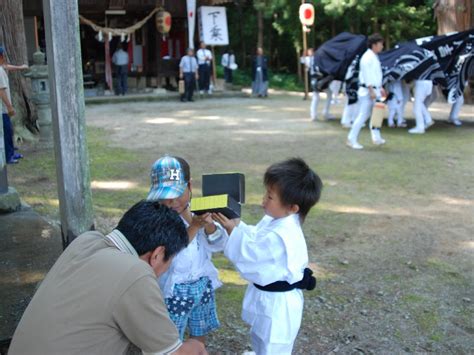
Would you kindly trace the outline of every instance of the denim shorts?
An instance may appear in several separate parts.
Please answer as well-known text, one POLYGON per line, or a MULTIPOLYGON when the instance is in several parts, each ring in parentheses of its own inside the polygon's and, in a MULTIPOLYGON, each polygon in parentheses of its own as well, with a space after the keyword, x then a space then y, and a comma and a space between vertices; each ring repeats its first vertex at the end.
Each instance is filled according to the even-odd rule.
POLYGON ((204 336, 216 329, 220 326, 217 315, 214 290, 211 282, 208 277, 202 277, 198 280, 190 283, 176 284, 173 289, 173 296, 165 299, 169 314, 171 319, 177 327, 181 340, 183 340, 185 331, 188 327, 191 336, 204 336))

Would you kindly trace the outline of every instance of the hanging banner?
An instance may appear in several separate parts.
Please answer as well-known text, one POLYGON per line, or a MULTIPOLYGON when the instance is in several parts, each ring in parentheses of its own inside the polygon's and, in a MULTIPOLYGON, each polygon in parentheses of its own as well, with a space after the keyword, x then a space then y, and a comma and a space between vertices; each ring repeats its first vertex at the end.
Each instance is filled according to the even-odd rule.
POLYGON ((196 4, 196 0, 187 0, 187 6, 188 28, 188 47, 190 48, 194 48, 194 36, 195 30, 196 4))
POLYGON ((204 42, 206 45, 215 46, 224 46, 229 44, 227 21, 226 12, 226 8, 224 7, 203 6, 199 8, 199 26, 200 40, 204 42))

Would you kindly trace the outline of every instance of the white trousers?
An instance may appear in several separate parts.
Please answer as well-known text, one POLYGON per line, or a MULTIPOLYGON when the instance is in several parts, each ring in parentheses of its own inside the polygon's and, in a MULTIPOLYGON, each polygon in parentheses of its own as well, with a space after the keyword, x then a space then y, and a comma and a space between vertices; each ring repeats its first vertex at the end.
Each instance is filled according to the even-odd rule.
MULTIPOLYGON (((320 95, 318 91, 314 90, 312 95, 312 99, 310 109, 310 116, 312 120, 313 120, 317 119, 318 113, 318 108, 320 100, 320 95)), ((329 88, 325 90, 327 97, 325 107, 323 111, 323 116, 327 118, 329 116, 329 112, 331 103, 331 97, 332 93, 330 89, 329 88)))
POLYGON ((346 101, 341 120, 341 125, 351 125, 353 121, 354 122, 357 117, 359 108, 359 100, 355 103, 350 105, 349 103, 349 99, 350 98, 346 97, 346 101))
MULTIPOLYGON (((360 131, 367 120, 371 115, 375 100, 371 99, 370 94, 365 96, 359 96, 359 112, 356 119, 353 124, 350 131, 348 136, 348 140, 352 142, 357 142, 360 131)), ((370 128, 372 140, 378 140, 381 138, 380 133, 380 129, 374 129, 370 128)))
POLYGON ((452 105, 449 117, 450 120, 454 121, 459 119, 459 115, 462 105, 463 107, 464 101, 464 96, 462 95, 457 98, 457 99, 452 105))
POLYGON ((431 123, 432 119, 426 104, 430 104, 430 96, 433 90, 433 82, 428 80, 415 80, 414 95, 415 98, 413 111, 416 121, 416 128, 421 130, 425 130, 425 125, 431 123))
POLYGON ((388 103, 389 114, 388 117, 388 123, 391 127, 394 123, 395 116, 397 119, 397 123, 400 125, 404 120, 403 114, 404 108, 404 96, 402 87, 402 83, 399 81, 394 81, 390 86, 390 92, 393 93, 393 97, 388 103))
POLYGON ((291 355, 294 344, 294 340, 289 343, 269 343, 264 341, 255 334, 256 333, 251 332, 251 336, 252 350, 258 355, 291 355))
POLYGON ((333 80, 329 85, 329 90, 331 90, 331 95, 330 99, 335 103, 337 100, 342 84, 342 82, 338 80, 333 80))

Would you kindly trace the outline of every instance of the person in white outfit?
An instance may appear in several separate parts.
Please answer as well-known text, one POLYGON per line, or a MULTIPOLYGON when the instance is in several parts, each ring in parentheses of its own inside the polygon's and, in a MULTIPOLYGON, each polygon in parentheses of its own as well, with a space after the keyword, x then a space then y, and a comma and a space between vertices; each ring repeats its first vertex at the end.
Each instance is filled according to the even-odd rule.
POLYGON ((461 126, 462 124, 461 120, 459 119, 459 115, 462 105, 463 107, 464 101, 464 96, 460 95, 452 105, 449 117, 449 122, 455 125, 456 126, 461 126))
POLYGON ((352 104, 349 104, 349 98, 346 94, 346 100, 343 112, 341 119, 341 125, 345 128, 351 128, 353 122, 354 122, 358 115, 359 105, 359 101, 356 102, 352 104))
POLYGON ((332 80, 329 86, 331 91, 332 96, 331 97, 331 104, 335 104, 339 103, 339 98, 338 98, 340 90, 341 90, 342 82, 339 80, 332 80))
POLYGON ((271 165, 264 175, 264 183, 267 190, 262 203, 266 216, 254 227, 237 220, 229 220, 221 214, 214 214, 217 221, 224 226, 230 236, 224 253, 236 267, 242 277, 249 282, 243 301, 242 319, 251 326, 250 332, 253 349, 257 355, 290 355, 301 324, 304 299, 302 290, 312 290, 316 285, 316 280, 308 267, 308 252, 301 225, 310 209, 317 203, 321 195, 322 183, 319 177, 302 159, 295 158, 271 165))
POLYGON ((200 48, 196 53, 197 60, 198 64, 198 68, 199 76, 198 82, 200 94, 206 93, 211 94, 212 92, 211 84, 212 68, 211 66, 213 58, 212 52, 206 48, 206 44, 202 41, 200 43, 200 48))
MULTIPOLYGON (((347 145, 354 149, 363 149, 362 145, 358 143, 358 136, 364 124, 371 115, 373 107, 377 99, 381 99, 385 94, 382 85, 383 76, 381 66, 378 55, 383 49, 384 45, 383 37, 379 34, 374 34, 368 37, 368 48, 361 58, 360 64, 358 98, 360 102, 359 113, 349 133, 347 140, 347 145)), ((380 128, 370 127, 371 135, 373 143, 377 145, 382 145, 386 141, 381 137, 380 128)))
MULTIPOLYGON (((306 56, 303 61, 305 65, 305 68, 308 72, 313 93, 310 107, 310 116, 312 121, 318 121, 318 108, 320 100, 320 94, 316 87, 316 73, 314 65, 314 60, 313 49, 309 48, 306 56)), ((332 93, 329 87, 325 90, 327 97, 325 107, 322 114, 325 119, 329 119, 330 117, 329 111, 330 109, 332 93)))
POLYGON ((388 91, 392 94, 391 98, 388 102, 389 114, 388 119, 388 123, 389 127, 395 127, 395 123, 394 119, 397 118, 397 127, 406 127, 406 123, 404 122, 403 111, 404 106, 403 105, 404 98, 402 84, 401 80, 397 80, 388 84, 387 87, 388 91))
POLYGON ((416 126, 408 131, 411 134, 424 134, 426 129, 432 125, 433 121, 427 107, 430 103, 430 96, 433 90, 433 82, 430 80, 416 80, 414 87, 414 103, 413 110, 416 122, 416 126))

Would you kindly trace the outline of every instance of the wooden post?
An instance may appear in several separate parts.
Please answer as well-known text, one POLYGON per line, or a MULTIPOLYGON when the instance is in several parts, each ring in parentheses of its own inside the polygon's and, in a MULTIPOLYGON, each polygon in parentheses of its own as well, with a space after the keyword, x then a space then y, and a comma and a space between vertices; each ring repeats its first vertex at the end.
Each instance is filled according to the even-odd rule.
POLYGON ((309 87, 308 86, 308 71, 306 67, 307 44, 306 30, 306 26, 302 25, 303 37, 303 49, 304 57, 305 61, 303 65, 304 81, 304 91, 305 89, 304 96, 304 100, 307 100, 309 87))
POLYGON ((8 192, 8 188, 7 169, 5 155, 5 144, 4 140, 3 121, 0 121, 0 194, 6 193, 8 192))
POLYGON ((77 236, 93 228, 92 198, 91 198, 88 154, 86 138, 85 111, 79 29, 78 5, 77 0, 71 1, 43 0, 43 10, 45 21, 45 26, 50 85, 52 117, 55 154, 60 213, 63 244, 64 248, 77 236))
MULTIPOLYGON (((306 27, 305 25, 302 25, 303 45, 303 59, 304 57, 303 70, 304 90, 304 96, 303 100, 307 100, 309 87, 308 86, 308 71, 306 67, 307 44, 306 27)), ((301 4, 305 4, 305 0, 302 0, 301 4)))
POLYGON ((35 45, 36 51, 38 51, 40 50, 38 36, 37 18, 35 15, 34 17, 34 27, 35 41, 35 45))
POLYGON ((211 46, 212 56, 212 78, 214 89, 212 90, 216 90, 217 88, 217 80, 216 65, 215 48, 214 46, 211 46))

